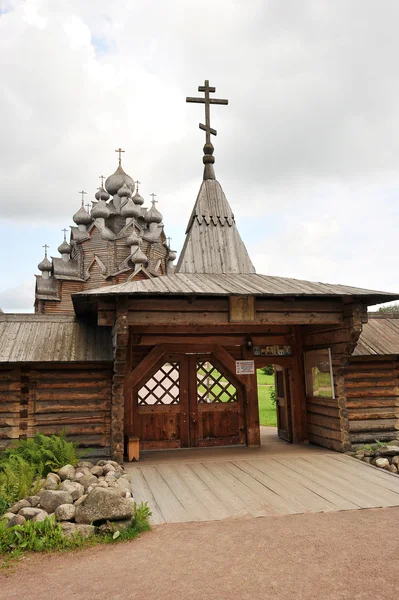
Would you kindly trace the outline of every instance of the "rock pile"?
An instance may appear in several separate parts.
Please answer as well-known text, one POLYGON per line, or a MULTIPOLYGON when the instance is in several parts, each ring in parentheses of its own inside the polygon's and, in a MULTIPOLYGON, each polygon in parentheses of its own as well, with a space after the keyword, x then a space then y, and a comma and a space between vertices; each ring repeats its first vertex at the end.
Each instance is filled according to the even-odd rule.
POLYGON ((352 455, 357 459, 393 473, 398 474, 399 472, 399 446, 398 442, 391 442, 386 445, 368 446, 359 449, 352 455))
POLYGON ((7 519, 7 527, 23 524, 27 519, 35 522, 42 521, 51 515, 60 522, 65 535, 70 536, 77 532, 86 537, 96 532, 114 531, 124 529, 133 523, 134 501, 131 490, 131 478, 117 462, 110 460, 99 460, 96 464, 86 461, 80 461, 77 466, 65 465, 56 473, 49 473, 46 479, 41 482, 42 486, 37 495, 27 497, 15 503, 3 517, 7 519))

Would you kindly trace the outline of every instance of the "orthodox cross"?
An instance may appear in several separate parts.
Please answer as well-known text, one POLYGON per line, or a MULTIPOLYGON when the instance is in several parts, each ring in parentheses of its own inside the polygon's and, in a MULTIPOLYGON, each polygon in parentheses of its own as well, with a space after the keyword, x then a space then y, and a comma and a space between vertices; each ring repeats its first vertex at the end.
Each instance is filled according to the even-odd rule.
POLYGON ((167 243, 170 248, 171 246, 171 240, 172 238, 170 237, 165 238, 167 239, 167 243))
POLYGON ((142 183, 141 182, 137 180, 138 181, 133 182, 136 184, 136 193, 138 193, 139 189, 138 185, 142 183))
POLYGON ((119 166, 121 166, 121 153, 122 153, 126 152, 119 147, 117 150, 114 151, 119 153, 119 166))
POLYGON ((86 204, 85 207, 86 205, 86 209, 89 214, 90 210, 90 204, 86 204))
POLYGON ((65 228, 61 231, 64 233, 64 241, 66 241, 66 234, 68 230, 65 228))
POLYGON ((151 193, 150 195, 152 198, 152 204, 154 207, 156 202, 157 203, 159 202, 155 200, 156 195, 155 193, 151 193))
POLYGON ((82 207, 84 203, 84 195, 88 193, 86 192, 82 190, 83 191, 78 192, 82 195, 81 201, 82 203, 82 207))
POLYGON ((101 175, 101 176, 98 177, 101 179, 101 186, 103 189, 104 185, 104 181, 105 177, 101 175))
POLYGON ((45 244, 46 245, 42 246, 45 250, 45 258, 47 258, 47 250, 49 247, 49 245, 45 244))
POLYGON ((201 122, 199 125, 200 129, 206 132, 206 144, 211 144, 211 134, 217 136, 217 131, 210 126, 210 105, 212 104, 227 105, 229 100, 225 99, 210 98, 210 93, 214 93, 217 88, 209 86, 209 80, 205 80, 204 86, 199 86, 198 89, 199 92, 204 92, 204 98, 187 97, 185 102, 194 103, 201 103, 205 104, 205 126, 201 122))

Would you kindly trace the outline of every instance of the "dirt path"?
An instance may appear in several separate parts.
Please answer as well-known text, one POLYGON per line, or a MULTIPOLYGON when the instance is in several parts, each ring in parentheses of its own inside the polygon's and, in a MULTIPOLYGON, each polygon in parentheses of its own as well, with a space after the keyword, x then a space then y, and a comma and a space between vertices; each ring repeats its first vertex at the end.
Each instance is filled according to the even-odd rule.
POLYGON ((160 526, 135 541, 108 547, 103 546, 74 553, 48 556, 32 555, 19 564, 14 573, 0 575, 0 597, 5 600, 73 599, 96 600, 181 600, 201 599, 230 600, 308 599, 397 600, 399 591, 399 537, 398 532, 399 508, 389 508, 337 513, 317 514, 160 526))

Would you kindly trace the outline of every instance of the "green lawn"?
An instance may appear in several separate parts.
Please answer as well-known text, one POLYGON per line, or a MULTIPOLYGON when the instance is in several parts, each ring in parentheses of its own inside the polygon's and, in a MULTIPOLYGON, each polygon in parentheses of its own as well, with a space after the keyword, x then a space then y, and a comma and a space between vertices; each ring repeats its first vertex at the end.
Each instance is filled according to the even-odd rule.
POLYGON ((270 394, 273 387, 268 387, 258 386, 258 394, 259 412, 260 424, 266 426, 277 426, 277 421, 276 406, 272 402, 270 398, 270 394))
POLYGON ((257 369, 257 379, 258 385, 273 385, 274 387, 274 375, 267 375, 263 373, 262 369, 257 369))

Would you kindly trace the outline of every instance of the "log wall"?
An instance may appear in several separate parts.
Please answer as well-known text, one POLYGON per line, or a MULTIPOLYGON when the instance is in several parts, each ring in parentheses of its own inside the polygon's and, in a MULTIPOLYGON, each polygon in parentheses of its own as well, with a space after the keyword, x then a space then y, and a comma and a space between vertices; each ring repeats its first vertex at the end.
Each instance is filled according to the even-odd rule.
POLYGON ((62 364, 33 364, 0 368, 0 448, 4 448, 14 441, 23 438, 32 437, 37 431, 49 435, 58 433, 65 428, 68 439, 77 442, 81 448, 90 448, 89 456, 101 457, 110 455, 112 365, 99 363, 62 364))
POLYGON ((399 362, 398 357, 380 356, 373 357, 352 357, 345 378, 350 439, 353 449, 362 444, 373 443, 377 440, 384 441, 399 440, 399 362))

